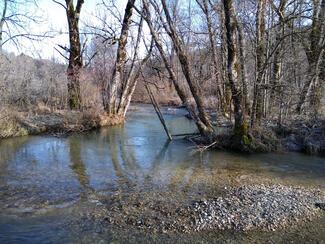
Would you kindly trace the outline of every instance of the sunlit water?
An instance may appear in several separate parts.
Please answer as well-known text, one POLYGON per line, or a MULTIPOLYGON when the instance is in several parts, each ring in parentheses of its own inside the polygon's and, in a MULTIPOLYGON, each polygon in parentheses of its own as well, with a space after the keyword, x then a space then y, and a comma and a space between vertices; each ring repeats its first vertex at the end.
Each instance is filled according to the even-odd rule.
MULTIPOLYGON (((209 242, 213 241, 244 242, 255 240, 264 241, 270 240, 287 242, 295 236, 296 240, 310 239, 321 240, 324 225, 317 222, 302 227, 303 231, 296 230, 274 233, 220 233, 210 233, 177 236, 153 235, 117 229, 98 232, 94 226, 82 226, 70 224, 80 217, 79 213, 97 203, 92 193, 111 195, 118 191, 124 193, 162 191, 178 193, 180 198, 194 199, 217 193, 221 189, 230 185, 269 183, 276 183, 325 188, 325 158, 314 157, 293 153, 279 153, 248 155, 217 151, 207 151, 201 154, 192 143, 184 140, 167 141, 165 133, 151 106, 140 105, 135 111, 129 112, 127 124, 64 138, 57 138, 49 136, 34 136, 9 139, 0 141, 0 243, 14 243, 75 242, 90 242, 102 240, 109 241, 132 242, 171 241, 169 242, 196 241, 209 242)), ((172 135, 196 131, 193 123, 184 117, 185 111, 181 110, 164 109, 165 118, 172 135)))

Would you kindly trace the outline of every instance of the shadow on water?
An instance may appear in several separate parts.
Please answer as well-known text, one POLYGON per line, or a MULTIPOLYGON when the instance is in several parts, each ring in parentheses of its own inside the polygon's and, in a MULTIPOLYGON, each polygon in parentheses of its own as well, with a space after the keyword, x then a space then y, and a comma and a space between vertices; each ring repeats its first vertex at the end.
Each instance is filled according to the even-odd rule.
MULTIPOLYGON (((279 153, 248 155, 216 151, 208 151, 201 154, 192 152, 193 146, 190 142, 182 140, 167 141, 163 130, 151 106, 140 106, 137 111, 129 114, 128 120, 124 126, 116 126, 62 139, 44 136, 16 138, 0 141, 0 243, 17 239, 32 242, 42 240, 57 241, 56 235, 68 240, 79 234, 69 232, 66 226, 72 219, 79 218, 77 213, 88 210, 84 207, 98 196, 127 195, 133 192, 138 193, 161 191, 171 192, 184 200, 216 193, 226 185, 239 185, 245 183, 259 184, 268 182, 295 185, 316 186, 325 187, 325 169, 324 158, 314 157, 293 153, 279 153)), ((184 111, 180 110, 172 114, 166 114, 165 119, 172 133, 183 133, 192 132, 195 127, 184 115, 184 111)))
POLYGON ((77 138, 71 138, 68 143, 69 145, 69 152, 71 164, 71 168, 75 174, 78 181, 82 189, 81 196, 82 198, 86 198, 88 193, 89 192, 93 191, 90 186, 89 178, 87 174, 86 167, 83 161, 81 154, 81 147, 80 143, 77 138))
POLYGON ((6 177, 8 174, 8 170, 9 162, 19 149, 24 146, 24 144, 28 141, 28 137, 22 137, 17 143, 17 140, 9 139, 0 140, 0 187, 5 185, 5 181, 6 177))

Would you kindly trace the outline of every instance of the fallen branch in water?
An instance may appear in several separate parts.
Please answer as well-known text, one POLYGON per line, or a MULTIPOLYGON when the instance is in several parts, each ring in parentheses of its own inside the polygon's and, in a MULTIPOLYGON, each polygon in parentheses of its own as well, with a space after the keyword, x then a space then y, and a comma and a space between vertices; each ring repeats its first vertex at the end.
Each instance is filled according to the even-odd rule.
POLYGON ((171 135, 174 137, 187 136, 196 136, 201 134, 199 133, 185 133, 181 134, 175 134, 171 135))
POLYGON ((163 116, 160 110, 159 105, 154 96, 148 84, 146 83, 145 82, 145 87, 148 93, 150 99, 158 117, 161 123, 162 124, 165 131, 169 140, 172 141, 172 137, 169 131, 163 116))
POLYGON ((201 153, 206 150, 210 148, 216 144, 218 142, 216 141, 208 145, 199 147, 198 150, 200 153, 201 153))
MULTIPOLYGON (((194 140, 188 139, 196 145, 196 147, 197 148, 193 149, 192 154, 198 153, 196 152, 202 153, 212 147, 217 145, 218 141, 214 141, 214 142, 208 145, 201 145, 197 144, 194 140)), ((219 148, 222 148, 220 147, 216 146, 219 148)))

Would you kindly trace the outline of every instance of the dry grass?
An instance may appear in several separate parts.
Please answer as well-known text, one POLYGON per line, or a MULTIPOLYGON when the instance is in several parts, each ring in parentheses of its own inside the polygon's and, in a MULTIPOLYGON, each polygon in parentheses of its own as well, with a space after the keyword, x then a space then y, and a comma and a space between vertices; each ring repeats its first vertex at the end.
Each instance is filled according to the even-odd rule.
POLYGON ((44 133, 53 134, 57 136, 62 136, 70 133, 86 131, 105 126, 110 126, 124 123, 124 118, 117 116, 109 116, 101 110, 93 109, 89 109, 85 111, 58 110, 52 113, 47 109, 42 107, 42 109, 38 109, 32 112, 11 112, 16 110, 14 109, 3 109, 0 113, 0 138, 4 138, 28 135, 40 134, 44 133))
POLYGON ((0 138, 5 138, 19 136, 23 136, 28 134, 28 132, 24 127, 23 128, 19 122, 18 114, 11 109, 2 109, 0 112, 0 138))

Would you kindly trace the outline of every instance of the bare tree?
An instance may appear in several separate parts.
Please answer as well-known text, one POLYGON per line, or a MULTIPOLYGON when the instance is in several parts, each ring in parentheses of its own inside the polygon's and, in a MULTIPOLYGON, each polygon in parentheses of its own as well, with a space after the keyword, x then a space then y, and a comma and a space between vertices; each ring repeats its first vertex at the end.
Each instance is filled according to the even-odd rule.
POLYGON ((309 66, 309 77, 303 86, 296 109, 297 113, 301 113, 303 105, 309 93, 313 93, 312 95, 317 101, 314 100, 314 107, 317 107, 319 105, 319 101, 321 97, 320 90, 325 78, 324 75, 324 63, 325 37, 325 0, 313 0, 312 3, 313 8, 311 29, 308 39, 301 39, 306 53, 309 66), (320 78, 320 74, 322 75, 320 78))
POLYGON ((132 61, 131 66, 124 83, 123 88, 120 94, 119 103, 118 107, 117 114, 123 118, 124 118, 128 108, 131 101, 132 96, 135 90, 136 85, 143 68, 147 62, 151 55, 152 50, 153 46, 153 40, 151 40, 151 43, 148 51, 146 56, 139 62, 137 64, 136 60, 140 57, 138 57, 138 53, 140 42, 142 37, 143 17, 141 16, 139 25, 138 29, 137 33, 138 32, 135 44, 135 52, 134 52, 132 61))
POLYGON ((4 0, 3 5, 2 13, 0 23, 0 47, 2 50, 3 40, 3 29, 6 19, 8 4, 8 0, 4 0))
POLYGON ((263 114, 263 106, 262 85, 264 84, 265 74, 265 60, 266 56, 265 45, 266 45, 265 40, 265 18, 266 0, 257 0, 256 23, 256 79, 254 87, 254 93, 252 113, 251 121, 251 125, 254 126, 256 121, 259 125, 263 114))
POLYGON ((234 129, 235 138, 235 142, 241 145, 244 144, 244 145, 248 143, 248 125, 245 118, 243 111, 242 97, 242 93, 239 80, 238 79, 238 73, 236 67, 238 61, 237 57, 238 55, 238 51, 236 47, 236 37, 237 21, 235 12, 233 2, 232 0, 223 0, 224 9, 225 17, 225 22, 227 39, 228 59, 228 63, 227 68, 228 78, 232 95, 232 99, 234 107, 235 122, 234 129))
POLYGON ((61 64, 55 63, 55 61, 34 59, 26 55, 15 56, 12 54, 8 54, 4 55, 0 55, 0 72, 2 79, 0 79, 0 106, 14 106, 20 109, 27 110, 31 108, 35 108, 40 104, 55 109, 64 107, 66 102, 66 77, 64 72, 65 66, 61 64))
POLYGON ((69 40, 70 44, 69 53, 69 63, 67 71, 68 83, 68 93, 69 95, 68 102, 71 109, 80 109, 81 100, 80 87, 80 71, 83 65, 81 46, 80 38, 79 33, 79 21, 81 10, 84 0, 78 0, 75 8, 72 0, 66 0, 66 11, 69 29, 69 40))
POLYGON ((174 85, 178 95, 190 114, 194 120, 199 130, 202 134, 205 134, 207 129, 206 130, 206 125, 202 122, 195 109, 196 108, 192 106, 190 101, 190 97, 184 88, 179 82, 178 80, 175 72, 164 49, 160 38, 157 32, 154 27, 150 12, 148 0, 143 0, 144 16, 145 19, 148 25, 150 32, 155 43, 155 45, 159 52, 163 60, 165 66, 169 75, 169 77, 172 81, 174 85))
POLYGON ((213 66, 212 65, 213 71, 213 75, 217 89, 217 95, 219 103, 219 108, 220 110, 224 110, 224 106, 222 96, 223 96, 219 76, 220 71, 218 67, 219 67, 219 62, 217 54, 217 48, 215 31, 213 27, 213 24, 211 15, 211 11, 209 7, 209 3, 208 0, 196 0, 196 1, 200 7, 205 16, 208 30, 209 40, 213 66))
POLYGON ((113 72, 111 81, 107 83, 104 89, 103 102, 105 110, 110 114, 117 114, 117 109, 118 109, 117 105, 118 87, 122 85, 124 76, 123 78, 124 66, 126 61, 127 55, 126 46, 128 39, 129 31, 131 22, 131 18, 133 13, 133 6, 136 0, 128 0, 125 10, 124 15, 121 32, 118 42, 117 54, 114 71, 113 72))
POLYGON ((239 57, 240 74, 241 86, 242 86, 243 96, 242 96, 244 108, 244 113, 249 114, 250 114, 251 107, 249 98, 248 87, 247 75, 246 66, 246 54, 245 47, 246 49, 245 42, 245 38, 243 29, 243 25, 238 20, 236 26, 238 34, 239 57))
POLYGON ((196 104, 198 111, 198 116, 204 125, 203 131, 201 131, 204 136, 210 137, 214 134, 214 130, 211 124, 210 118, 206 112, 204 107, 202 95, 199 87, 194 80, 193 75, 191 71, 190 61, 187 54, 183 40, 179 36, 177 32, 175 24, 170 15, 168 7, 165 0, 161 0, 162 5, 165 16, 166 17, 167 25, 165 23, 164 27, 167 33, 171 39, 175 50, 179 60, 184 75, 191 92, 196 104))
POLYGON ((36 0, 27 0, 23 1, 17 0, 2 0, 0 3, 0 51, 2 50, 3 46, 10 43, 14 45, 18 48, 20 47, 19 39, 23 38, 32 41, 40 41, 46 37, 50 37, 49 33, 32 33, 27 26, 31 23, 35 23, 37 24, 41 22, 42 18, 34 13, 30 11, 26 11, 26 9, 38 6, 36 0))
POLYGON ((69 48, 61 46, 61 48, 69 53, 69 62, 67 70, 68 88, 68 96, 69 94, 68 103, 70 109, 80 109, 82 101, 80 90, 80 72, 83 66, 82 50, 81 45, 79 30, 79 23, 82 6, 84 4, 84 0, 78 0, 76 6, 74 6, 74 0, 65 0, 65 5, 59 1, 53 0, 52 1, 60 5, 65 9, 68 23, 69 33, 69 48))
POLYGON ((143 59, 139 58, 139 46, 143 36, 142 27, 143 29, 143 19, 141 15, 137 31, 137 35, 135 43, 133 56, 129 65, 127 62, 127 47, 133 12, 136 0, 128 0, 124 13, 120 37, 118 38, 117 53, 115 63, 111 79, 105 83, 103 93, 103 102, 104 108, 109 115, 117 116, 122 119, 124 119, 137 83, 137 81, 141 73, 143 67, 150 57, 152 49, 152 44, 151 44, 147 54, 143 59))

